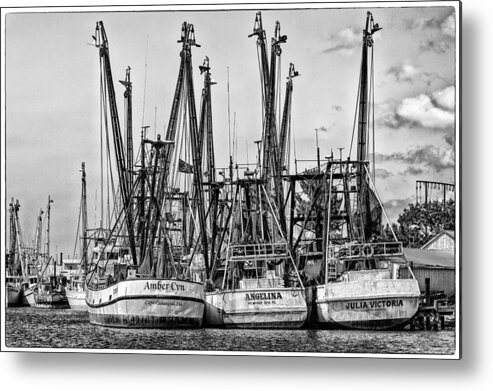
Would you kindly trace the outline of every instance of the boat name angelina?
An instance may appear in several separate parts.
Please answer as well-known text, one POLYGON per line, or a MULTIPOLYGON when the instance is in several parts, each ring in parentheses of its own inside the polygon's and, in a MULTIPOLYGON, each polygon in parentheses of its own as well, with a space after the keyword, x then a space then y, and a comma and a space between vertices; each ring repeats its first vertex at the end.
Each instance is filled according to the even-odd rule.
POLYGON ((398 306, 403 306, 403 299, 390 299, 388 300, 382 300, 366 302, 367 301, 354 302, 350 302, 346 304, 346 309, 352 309, 350 310, 361 309, 373 309, 398 306))
POLYGON ((144 288, 146 290, 162 290, 181 291, 185 291, 185 287, 184 284, 180 284, 175 282, 169 283, 164 283, 160 281, 156 282, 146 282, 146 284, 144 288))
POLYGON ((267 300, 278 299, 282 299, 282 296, 280 292, 263 292, 259 293, 246 293, 245 300, 249 301, 254 300, 267 300))

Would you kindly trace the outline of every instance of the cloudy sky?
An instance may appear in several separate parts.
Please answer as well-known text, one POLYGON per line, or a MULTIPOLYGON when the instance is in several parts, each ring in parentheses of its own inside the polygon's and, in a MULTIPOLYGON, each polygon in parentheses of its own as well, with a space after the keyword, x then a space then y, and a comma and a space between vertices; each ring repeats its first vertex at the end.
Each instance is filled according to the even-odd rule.
MULTIPOLYGON (((38 208, 45 208, 48 195, 52 196, 52 249, 67 254, 72 253, 76 234, 80 193, 80 163, 85 160, 88 179, 88 214, 90 226, 97 226, 96 196, 99 180, 99 66, 98 49, 90 45, 97 21, 103 20, 108 37, 114 81, 123 79, 128 65, 132 68, 135 140, 142 124, 151 125, 151 133, 163 133, 168 120, 179 64, 181 24, 185 21, 194 24, 196 39, 201 46, 192 50, 196 99, 198 103, 203 82, 198 70, 205 56, 209 56, 212 75, 217 84, 213 88, 213 122, 218 165, 227 161, 228 148, 227 73, 229 67, 231 117, 235 113, 238 138, 238 162, 254 161, 256 148, 253 143, 261 134, 261 92, 255 39, 247 37, 253 30, 256 8, 238 10, 178 11, 135 9, 71 9, 60 12, 53 8, 37 12, 24 10, 6 14, 5 57, 5 148, 5 196, 19 198, 25 241, 30 243, 34 235, 34 225, 38 208)), ((286 9, 262 10, 264 28, 270 40, 277 19, 288 39, 282 48, 282 86, 291 61, 302 75, 294 80, 292 124, 297 159, 312 159, 315 154, 315 129, 321 129, 318 133, 322 157, 343 146, 347 155, 350 144, 358 85, 362 31, 368 9, 383 29, 374 36, 377 188, 393 221, 407 204, 414 202, 416 180, 454 182, 455 157, 456 57, 456 10, 449 4, 413 7, 407 2, 405 7, 355 8, 286 9)), ((123 85, 115 85, 120 115, 123 122, 123 85)))

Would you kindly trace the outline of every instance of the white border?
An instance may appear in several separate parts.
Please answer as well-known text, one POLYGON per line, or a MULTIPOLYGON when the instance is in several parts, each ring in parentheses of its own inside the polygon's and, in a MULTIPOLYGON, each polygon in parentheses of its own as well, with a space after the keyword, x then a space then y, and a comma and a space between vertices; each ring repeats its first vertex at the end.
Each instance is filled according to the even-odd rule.
MULTIPOLYGON (((461 76, 460 61, 461 13, 458 1, 412 2, 405 2, 325 3, 303 2, 293 3, 255 3, 239 4, 231 3, 124 6, 99 6, 93 7, 73 6, 40 7, 24 8, 18 7, 2 8, 1 13, 3 28, 1 46, 1 85, 5 86, 5 22, 6 14, 14 12, 19 13, 48 12, 52 13, 75 12, 158 11, 169 11, 173 10, 188 11, 213 10, 305 9, 363 8, 422 7, 454 7, 456 17, 456 62, 455 66, 456 84, 456 102, 461 102, 461 76)), ((5 345, 5 321, 1 322, 1 351, 26 352, 115 353, 184 355, 216 355, 251 356, 308 357, 359 357, 431 359, 452 360, 460 358, 461 336, 461 293, 460 276, 462 271, 461 252, 461 215, 459 205, 461 205, 461 183, 460 179, 461 167, 460 145, 461 137, 461 119, 460 105, 456 103, 456 119, 455 146, 456 158, 455 171, 456 195, 456 293, 456 340, 455 353, 451 355, 403 354, 327 353, 270 352, 192 351, 156 350, 102 349, 23 348, 10 348, 5 345)), ((2 185, 1 199, 4 210, 4 216, 1 220, 1 245, 2 249, 1 270, 5 270, 5 253, 7 232, 6 228, 7 210, 6 188, 2 185)), ((2 160, 1 167, 1 174, 2 184, 5 184, 5 137, 6 133, 5 124, 5 103, 1 107, 2 116, 1 129, 2 134, 1 153, 2 160)), ((4 281, 2 277, 1 286, 1 319, 5 320, 5 296, 4 281)), ((1 88, 1 101, 5 102, 5 88, 1 88)))

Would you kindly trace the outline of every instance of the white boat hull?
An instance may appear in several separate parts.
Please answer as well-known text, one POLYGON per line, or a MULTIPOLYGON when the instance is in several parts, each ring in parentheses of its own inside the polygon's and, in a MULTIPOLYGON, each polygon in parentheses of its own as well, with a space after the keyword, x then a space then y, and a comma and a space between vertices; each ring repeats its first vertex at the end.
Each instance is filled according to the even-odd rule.
POLYGON ((32 288, 29 288, 25 289, 24 294, 25 299, 31 307, 35 307, 36 305, 34 293, 34 288, 30 287, 32 288))
POLYGON ((416 313, 418 309, 420 298, 420 292, 417 280, 413 279, 383 279, 381 280, 345 282, 335 282, 317 286, 316 291, 316 314, 319 325, 335 328, 345 328, 365 330, 383 330, 404 327, 416 313))
POLYGON ((98 325, 128 328, 168 328, 201 327, 204 311, 204 286, 200 283, 171 279, 137 279, 133 280, 127 279, 103 289, 94 290, 89 287, 86 290, 86 302, 88 306, 90 323, 98 325))
POLYGON ((85 290, 67 290, 66 293, 67 298, 70 309, 72 309, 76 311, 84 311, 84 312, 88 311, 88 307, 86 301, 86 294, 85 290))
POLYGON ((51 292, 39 294, 35 292, 34 297, 35 295, 35 306, 41 308, 57 308, 59 309, 64 308, 68 308, 68 302, 65 294, 60 292, 51 292))
POLYGON ((11 285, 7 285, 6 287, 7 291, 7 305, 8 307, 12 307, 19 306, 20 304, 22 288, 18 286, 11 285))
POLYGON ((231 291, 219 291, 206 293, 206 301, 205 322, 206 326, 236 328, 301 328, 307 319, 307 307, 303 288, 273 288, 246 289, 231 291))
POLYGON ((64 308, 68 308, 68 304, 67 299, 65 293, 59 292, 44 292, 40 294, 37 288, 28 288, 24 290, 24 299, 28 302, 29 306, 33 307, 44 308, 56 308, 60 309, 64 308))

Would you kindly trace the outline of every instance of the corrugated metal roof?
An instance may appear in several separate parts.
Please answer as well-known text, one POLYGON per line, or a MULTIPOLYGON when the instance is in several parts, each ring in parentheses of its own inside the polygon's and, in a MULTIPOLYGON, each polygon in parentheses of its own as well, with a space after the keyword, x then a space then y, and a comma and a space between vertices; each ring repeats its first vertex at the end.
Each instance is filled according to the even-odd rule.
POLYGON ((455 267, 455 257, 453 252, 446 251, 432 250, 421 249, 411 248, 404 248, 404 254, 407 260, 414 263, 414 265, 434 266, 451 267, 455 267))

